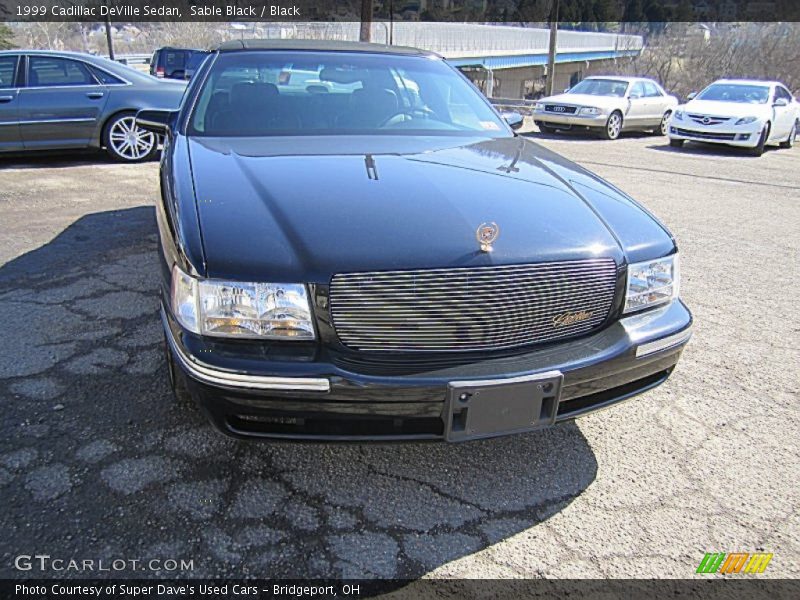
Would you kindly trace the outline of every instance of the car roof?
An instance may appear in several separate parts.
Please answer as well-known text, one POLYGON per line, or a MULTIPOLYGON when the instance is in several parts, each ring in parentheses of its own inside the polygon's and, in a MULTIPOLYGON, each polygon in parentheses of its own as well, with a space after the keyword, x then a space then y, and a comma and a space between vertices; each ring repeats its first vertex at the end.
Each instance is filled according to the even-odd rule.
POLYGON ((0 51, 0 56, 7 55, 52 56, 67 58, 72 58, 84 61, 110 72, 129 81, 133 79, 144 80, 142 79, 150 80, 151 76, 134 69, 117 61, 113 61, 108 58, 81 52, 48 50, 26 49, 14 49, 8 50, 0 51))
POLYGON ((292 39, 246 39, 225 42, 218 47, 219 52, 228 52, 246 50, 288 50, 305 51, 378 53, 400 55, 437 57, 435 53, 411 47, 359 42, 324 40, 292 39))
POLYGON ((616 75, 592 75, 584 78, 584 80, 591 79, 600 79, 615 80, 627 82, 643 81, 647 81, 654 82, 655 80, 650 78, 616 75))
POLYGON ((758 85, 771 86, 780 85, 786 87, 781 83, 777 81, 773 81, 750 79, 720 79, 713 82, 714 84, 719 83, 729 84, 752 85, 758 85))

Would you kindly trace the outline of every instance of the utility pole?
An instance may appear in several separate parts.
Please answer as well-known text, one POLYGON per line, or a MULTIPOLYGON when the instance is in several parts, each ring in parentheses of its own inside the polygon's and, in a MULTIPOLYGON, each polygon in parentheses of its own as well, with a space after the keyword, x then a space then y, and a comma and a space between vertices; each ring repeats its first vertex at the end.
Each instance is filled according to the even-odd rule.
POLYGON ((551 96, 554 92, 555 64, 557 44, 558 16, 559 0, 552 0, 553 3, 551 8, 550 21, 549 49, 548 56, 547 74, 545 96, 551 96))
MULTIPOLYGON (((105 29, 108 48, 109 56, 110 60, 115 60, 115 59, 111 29, 110 15, 109 17, 108 13, 105 17, 105 29)), ((110 0, 104 0, 104 4, 108 5, 110 0)))
POLYGON ((371 42, 371 28, 373 12, 373 4, 372 0, 361 0, 361 18, 360 35, 359 40, 363 42, 371 42))

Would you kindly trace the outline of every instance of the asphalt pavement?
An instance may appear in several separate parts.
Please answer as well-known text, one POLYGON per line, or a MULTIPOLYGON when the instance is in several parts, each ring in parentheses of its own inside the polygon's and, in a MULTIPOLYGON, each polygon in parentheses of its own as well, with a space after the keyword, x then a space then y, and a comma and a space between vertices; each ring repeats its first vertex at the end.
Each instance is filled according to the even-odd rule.
POLYGON ((672 378, 662 386, 625 404, 543 432, 457 445, 438 443, 391 445, 255 443, 233 441, 213 431, 199 412, 176 407, 169 392, 158 314, 155 204, 158 164, 116 165, 96 156, 0 159, 0 407, 0 577, 58 576, 89 577, 93 572, 17 571, 15 557, 43 552, 55 558, 192 561, 192 569, 140 571, 142 564, 115 573, 122 576, 471 577, 692 577, 705 552, 771 552, 774 556, 763 577, 800 577, 800 403, 800 266, 800 149, 771 151, 756 159, 737 151, 696 145, 673 150, 662 137, 630 134, 612 143, 574 134, 528 136, 605 177, 659 216, 677 236, 681 254, 682 294, 696 319, 694 336, 672 378))

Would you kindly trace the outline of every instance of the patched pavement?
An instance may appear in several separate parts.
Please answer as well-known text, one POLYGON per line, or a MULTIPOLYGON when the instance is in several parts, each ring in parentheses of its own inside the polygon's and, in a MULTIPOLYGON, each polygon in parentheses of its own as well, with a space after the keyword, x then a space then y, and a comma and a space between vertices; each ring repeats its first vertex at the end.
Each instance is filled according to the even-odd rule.
POLYGON ((675 232, 681 248, 684 297, 696 316, 696 334, 672 378, 663 386, 621 406, 539 433, 457 445, 432 443, 392 445, 253 443, 233 441, 213 431, 199 412, 176 407, 168 389, 156 295, 158 279, 153 203, 157 193, 157 164, 115 166, 97 158, 3 160, 0 167, 0 312, 4 329, 0 354, 0 576, 32 575, 12 568, 16 555, 42 553, 65 558, 194 560, 191 576, 418 577, 425 574, 460 577, 688 577, 706 551, 768 551, 775 555, 765 576, 800 576, 798 393, 800 369, 800 319, 796 312, 800 218, 797 149, 768 152, 761 160, 699 146, 682 153, 669 150, 663 137, 631 136, 609 143, 578 136, 536 136, 542 143, 598 172, 653 210, 675 232))

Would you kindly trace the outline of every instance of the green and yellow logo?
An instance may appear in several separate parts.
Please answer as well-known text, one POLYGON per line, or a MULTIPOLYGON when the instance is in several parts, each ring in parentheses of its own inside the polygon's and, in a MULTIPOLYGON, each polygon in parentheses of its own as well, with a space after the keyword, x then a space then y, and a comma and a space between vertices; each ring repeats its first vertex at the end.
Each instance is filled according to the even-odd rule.
POLYGON ((706 553, 702 560, 697 568, 696 573, 707 574, 719 573, 728 574, 748 573, 752 574, 764 572, 773 556, 773 553, 706 553))

